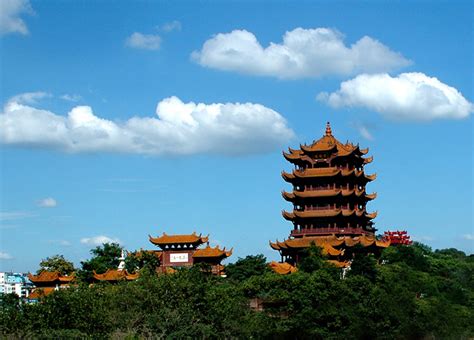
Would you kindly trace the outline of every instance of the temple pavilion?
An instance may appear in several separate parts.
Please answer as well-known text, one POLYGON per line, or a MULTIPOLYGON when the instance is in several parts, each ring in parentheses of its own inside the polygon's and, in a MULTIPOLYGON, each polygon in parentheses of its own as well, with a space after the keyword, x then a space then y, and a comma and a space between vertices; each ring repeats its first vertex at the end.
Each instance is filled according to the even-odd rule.
POLYGON ((373 157, 365 157, 369 149, 362 149, 350 142, 342 143, 333 136, 331 127, 328 121, 324 136, 309 145, 300 145, 300 149, 293 149, 289 148, 289 152, 283 152, 284 158, 295 166, 292 172, 282 172, 282 178, 293 186, 292 192, 282 191, 282 197, 293 205, 293 211, 282 211, 283 217, 293 225, 289 238, 281 242, 270 243, 272 248, 279 251, 283 262, 294 264, 298 263, 303 251, 313 243, 322 248, 323 254, 328 256, 335 265, 342 267, 347 265, 347 260, 350 254, 350 248, 359 245, 372 252, 376 252, 390 244, 389 240, 380 240, 376 239, 373 219, 377 216, 377 212, 369 212, 366 207, 368 202, 376 198, 376 193, 366 193, 366 185, 377 178, 375 174, 371 175, 365 173, 364 167, 372 162, 373 157))
POLYGON ((219 246, 213 247, 209 246, 209 237, 193 232, 192 234, 180 235, 169 235, 165 233, 156 237, 149 236, 150 242, 159 247, 160 251, 154 251, 160 260, 160 266, 156 271, 166 273, 172 272, 179 267, 188 267, 199 263, 203 263, 209 265, 212 274, 224 276, 224 267, 221 263, 223 260, 232 255, 232 249, 226 251, 225 247, 221 250, 219 246), (206 247, 200 247, 205 243, 206 247))
POLYGON ((32 300, 36 300, 41 297, 51 294, 53 291, 69 287, 75 278, 75 274, 67 275, 62 275, 56 271, 43 271, 36 275, 28 274, 29 280, 35 285, 35 289, 29 294, 28 299, 32 300))

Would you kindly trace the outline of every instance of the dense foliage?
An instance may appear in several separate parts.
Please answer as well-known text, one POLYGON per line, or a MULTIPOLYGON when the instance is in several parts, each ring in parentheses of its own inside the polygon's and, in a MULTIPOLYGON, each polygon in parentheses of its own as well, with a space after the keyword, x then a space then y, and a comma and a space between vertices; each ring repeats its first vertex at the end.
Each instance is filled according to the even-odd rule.
POLYGON ((1 332, 6 336, 64 338, 72 337, 113 338, 119 337, 158 338, 313 338, 317 339, 334 338, 368 339, 409 338, 465 339, 474 337, 474 258, 454 249, 434 251, 425 246, 417 244, 413 246, 390 247, 383 254, 378 264, 373 258, 358 257, 354 261, 354 271, 342 279, 340 273, 335 275, 336 268, 320 264, 316 251, 305 265, 307 269, 287 276, 278 275, 261 268, 263 256, 247 257, 230 266, 233 278, 220 278, 207 274, 197 267, 170 275, 156 275, 145 267, 138 281, 115 284, 97 284, 92 287, 84 284, 49 295, 38 304, 21 304, 12 296, 3 296, 0 318, 1 332), (258 310, 249 308, 251 300, 260 302, 258 310))
POLYGON ((39 265, 40 267, 36 274, 38 274, 43 271, 56 271, 63 275, 68 275, 74 272, 74 267, 73 263, 65 259, 63 255, 55 255, 42 260, 39 265))
POLYGON ((115 243, 105 243, 104 245, 98 246, 90 251, 92 256, 89 260, 81 262, 82 269, 78 271, 77 276, 83 281, 88 282, 92 282, 93 273, 94 271, 98 273, 103 273, 107 271, 107 269, 116 269, 120 262, 121 253, 123 248, 119 244, 115 243))

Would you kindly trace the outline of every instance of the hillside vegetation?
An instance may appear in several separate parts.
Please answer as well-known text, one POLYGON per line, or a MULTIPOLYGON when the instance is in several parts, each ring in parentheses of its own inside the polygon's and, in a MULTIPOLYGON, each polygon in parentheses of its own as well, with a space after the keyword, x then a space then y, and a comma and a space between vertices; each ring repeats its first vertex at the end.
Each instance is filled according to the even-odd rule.
POLYGON ((262 255, 249 256, 228 266, 226 279, 209 275, 199 267, 179 271, 172 275, 156 275, 145 266, 138 281, 115 284, 96 284, 91 287, 85 283, 53 293, 35 304, 22 303, 11 295, 3 296, 0 323, 2 335, 11 337, 60 338, 238 338, 385 339, 389 338, 418 339, 466 339, 474 337, 474 256, 452 249, 433 251, 427 246, 416 244, 412 246, 392 247, 386 249, 378 261, 366 256, 360 256, 355 259, 350 272, 342 280, 340 270, 327 265, 316 251, 312 251, 297 273, 285 276, 275 274, 269 270, 262 255), (250 308, 250 300, 258 302, 260 309, 250 308))

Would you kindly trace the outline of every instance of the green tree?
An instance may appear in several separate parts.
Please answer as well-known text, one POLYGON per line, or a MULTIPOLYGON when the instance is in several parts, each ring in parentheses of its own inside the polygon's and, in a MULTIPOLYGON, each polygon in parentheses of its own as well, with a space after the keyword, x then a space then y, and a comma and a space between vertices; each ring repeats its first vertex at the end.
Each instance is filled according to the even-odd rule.
POLYGON ((120 262, 122 248, 119 244, 115 243, 105 243, 101 246, 98 246, 89 252, 93 255, 91 259, 81 262, 82 269, 78 273, 79 278, 84 281, 88 282, 92 280, 93 275, 93 271, 99 273, 103 273, 110 269, 117 269, 120 262))
POLYGON ((304 272, 311 273, 327 266, 326 257, 322 254, 322 247, 316 246, 313 241, 310 246, 310 247, 305 250, 302 255, 303 257, 299 264, 298 269, 304 272))
POLYGON ((58 271, 62 275, 68 275, 75 271, 73 263, 65 259, 63 255, 55 255, 42 260, 39 264, 40 268, 37 272, 38 274, 43 271, 58 271))
POLYGON ((247 279, 253 276, 262 275, 270 270, 266 262, 266 258, 262 253, 257 255, 249 255, 244 258, 240 258, 234 263, 228 264, 225 269, 226 274, 228 278, 238 281, 242 281, 247 279))
POLYGON ((134 274, 137 270, 141 270, 145 268, 150 271, 154 272, 156 268, 160 266, 160 260, 156 253, 152 251, 145 251, 141 250, 133 253, 129 253, 125 260, 125 267, 127 271, 134 274))
POLYGON ((365 277, 371 281, 375 282, 377 275, 376 260, 372 254, 367 254, 363 252, 356 252, 353 260, 351 264, 351 269, 348 273, 348 276, 360 275, 365 277))

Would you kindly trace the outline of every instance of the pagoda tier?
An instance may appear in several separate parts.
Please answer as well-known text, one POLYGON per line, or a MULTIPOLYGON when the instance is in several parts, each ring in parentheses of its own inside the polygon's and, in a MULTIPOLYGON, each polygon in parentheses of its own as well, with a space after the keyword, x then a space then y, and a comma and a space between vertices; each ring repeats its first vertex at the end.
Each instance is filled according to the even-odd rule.
POLYGON ((282 172, 283 179, 293 185, 293 192, 282 192, 284 199, 294 204, 292 212, 282 211, 283 217, 295 225, 291 236, 299 237, 306 235, 327 235, 332 233, 343 235, 350 230, 349 234, 354 235, 373 234, 375 231, 372 220, 378 214, 366 211, 366 204, 377 197, 375 193, 369 194, 365 190, 366 184, 376 179, 376 175, 367 175, 364 170, 364 166, 372 162, 373 157, 362 157, 368 153, 368 149, 360 149, 359 146, 348 142, 344 144, 338 141, 332 134, 331 127, 328 123, 323 137, 309 145, 301 145, 299 150, 289 148, 289 153, 284 153, 284 157, 296 167, 291 173, 282 172))
MULTIPOLYGON (((281 242, 270 242, 271 248, 280 252, 283 259, 290 262, 297 262, 305 249, 309 247, 313 244, 321 248, 323 254, 333 261, 336 261, 344 263, 350 258, 350 254, 356 245, 367 249, 374 253, 379 252, 390 245, 390 239, 378 239, 373 235, 364 235, 352 236, 348 235, 342 236, 337 236, 333 234, 322 236, 306 236, 290 238, 281 242)), ((338 266, 342 265, 339 263, 338 266)))

